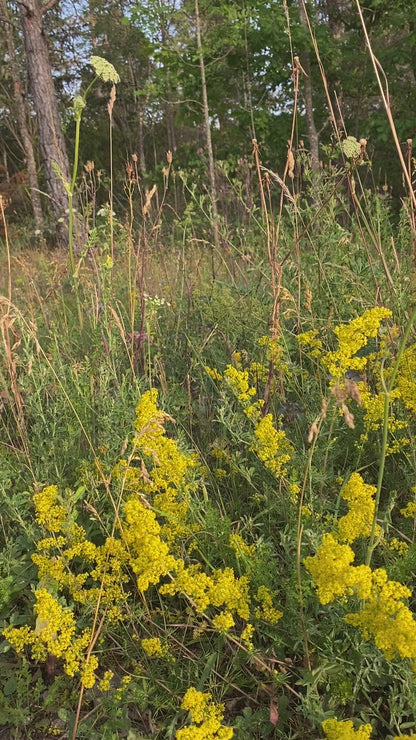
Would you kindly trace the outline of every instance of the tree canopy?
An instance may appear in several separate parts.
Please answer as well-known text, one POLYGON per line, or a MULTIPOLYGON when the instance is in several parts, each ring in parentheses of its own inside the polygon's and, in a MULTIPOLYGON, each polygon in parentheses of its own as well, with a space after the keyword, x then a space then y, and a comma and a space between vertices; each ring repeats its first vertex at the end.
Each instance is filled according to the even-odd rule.
MULTIPOLYGON (((30 158, 22 122, 29 133, 41 192, 49 194, 42 207, 58 218, 65 206, 66 194, 55 187, 68 179, 65 147, 72 167, 75 125, 72 100, 77 91, 87 89, 94 74, 88 61, 93 53, 111 62, 121 77, 112 117, 114 193, 122 199, 126 162, 135 154, 145 187, 160 178, 169 150, 173 155, 173 166, 206 178, 209 156, 208 134, 212 141, 212 158, 236 168, 239 160, 250 155, 253 138, 257 140, 265 166, 283 170, 295 104, 296 118, 292 146, 322 157, 335 138, 329 110, 328 94, 337 124, 344 137, 366 138, 372 156, 374 182, 380 186, 387 179, 400 190, 400 176, 386 155, 391 147, 390 133, 355 0, 269 0, 141 0, 96 0, 70 6, 66 3, 4 0, 2 14, 10 35, 0 38, 0 123, 1 145, 0 184, 4 189, 14 175, 27 171, 30 158), (42 89, 39 74, 45 75, 40 48, 33 45, 35 16, 50 64, 50 84, 42 89), (16 98, 16 72, 23 98, 16 98), (55 122, 45 137, 43 129, 52 118, 55 122), (197 19, 200 26, 201 43, 198 47, 197 19), (14 46, 15 65, 11 56, 10 38, 14 46), (53 94, 59 119, 54 117, 53 94), (201 58, 205 77, 201 81, 201 58), (47 163, 54 160, 55 172, 47 163)), ((373 50, 378 61, 404 152, 413 136, 416 107, 416 44, 414 2, 369 0, 362 11, 373 50)), ((80 168, 93 161, 105 181, 110 169, 106 107, 110 88, 102 80, 92 88, 83 116, 79 155, 80 168)))

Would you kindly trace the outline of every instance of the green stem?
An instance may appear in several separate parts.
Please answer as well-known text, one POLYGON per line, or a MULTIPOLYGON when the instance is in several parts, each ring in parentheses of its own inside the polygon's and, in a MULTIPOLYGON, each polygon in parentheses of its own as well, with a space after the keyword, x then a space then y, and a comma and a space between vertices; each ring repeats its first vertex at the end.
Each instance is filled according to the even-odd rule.
POLYGON ((381 369, 381 379, 384 392, 385 393, 383 419, 382 440, 375 503, 375 509, 371 532, 367 552, 366 561, 366 565, 370 566, 372 555, 375 548, 375 537, 380 499, 387 452, 389 413, 390 407, 391 395, 399 368, 406 346, 409 335, 416 318, 416 304, 408 321, 402 338, 397 356, 388 385, 385 383, 383 366, 381 369))
MULTIPOLYGON (((75 120, 76 126, 75 133, 74 158, 71 181, 68 196, 69 217, 68 222, 68 236, 70 259, 72 276, 75 280, 75 261, 73 239, 73 227, 74 223, 73 200, 77 175, 79 158, 80 130, 83 106, 82 104, 75 108, 75 120)), ((82 101, 84 105, 88 94, 98 78, 97 75, 87 88, 82 98, 82 101)))
MULTIPOLYGON (((78 288, 78 276, 75 264, 74 242, 73 238, 74 226, 74 215, 73 200, 75 189, 78 168, 79 156, 80 132, 83 104, 75 109, 75 121, 76 125, 75 132, 74 157, 71 181, 68 191, 68 208, 69 212, 68 219, 68 242, 70 259, 71 271, 74 286, 75 296, 80 327, 82 330, 83 320, 78 288)), ((88 94, 98 77, 95 77, 86 90, 82 98, 84 104, 88 94)))

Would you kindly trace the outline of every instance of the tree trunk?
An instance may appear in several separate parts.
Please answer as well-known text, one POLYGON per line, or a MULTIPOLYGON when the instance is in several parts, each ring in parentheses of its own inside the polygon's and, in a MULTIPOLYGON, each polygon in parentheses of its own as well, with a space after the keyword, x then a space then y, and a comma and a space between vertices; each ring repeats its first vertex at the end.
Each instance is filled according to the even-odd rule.
POLYGON ((27 123, 27 107, 23 96, 20 75, 15 52, 12 26, 8 23, 9 17, 6 0, 0 0, 0 8, 1 14, 5 20, 4 27, 6 38, 7 48, 9 59, 9 66, 14 88, 14 97, 16 109, 16 114, 23 148, 26 160, 30 193, 34 219, 39 236, 43 237, 44 226, 36 164, 34 153, 33 144, 29 131, 27 123))
POLYGON ((37 0, 19 0, 19 8, 21 17, 28 72, 38 125, 41 157, 52 210, 56 223, 56 232, 57 246, 68 246, 67 220, 68 198, 63 181, 69 182, 69 166, 63 134, 60 123, 47 43, 42 21, 43 12, 52 6, 51 0, 42 8, 37 0))
MULTIPOLYGON (((319 139, 314 119, 313 108, 313 96, 311 76, 310 52, 306 50, 299 55, 301 64, 305 73, 304 80, 304 92, 305 114, 306 123, 311 159, 311 166, 313 171, 319 170, 319 139)), ((304 0, 299 0, 299 14, 300 22, 306 33, 309 34, 308 19, 304 0)))
POLYGON ((210 191, 212 206, 213 222, 212 226, 214 243, 215 247, 219 248, 219 226, 218 209, 217 205, 218 201, 216 184, 215 171, 211 134, 209 107, 208 102, 206 80, 204 58, 202 46, 200 21, 198 0, 195 0, 195 28, 198 54, 199 58, 201 74, 202 93, 204 117, 204 127, 208 158, 209 166, 210 191))

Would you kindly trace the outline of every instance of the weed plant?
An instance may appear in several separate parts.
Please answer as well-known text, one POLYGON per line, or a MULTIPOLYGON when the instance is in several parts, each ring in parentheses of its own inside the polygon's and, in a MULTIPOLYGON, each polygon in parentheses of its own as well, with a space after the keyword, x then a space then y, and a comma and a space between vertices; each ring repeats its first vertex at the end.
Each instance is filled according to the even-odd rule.
POLYGON ((1 497, 0 606, 3 629, 1 643, 0 736, 36 740, 47 738, 176 738, 182 740, 309 738, 336 740, 412 737, 416 727, 416 626, 412 588, 416 566, 415 405, 416 346, 414 332, 411 198, 396 218, 386 193, 360 186, 371 165, 351 139, 334 143, 320 174, 309 173, 304 152, 304 187, 297 193, 262 171, 258 146, 254 146, 253 167, 260 177, 249 194, 228 162, 221 165, 224 187, 233 197, 222 217, 220 251, 208 244, 210 204, 168 155, 162 192, 142 190, 134 156, 127 169, 128 216, 113 214, 113 203, 95 213, 93 165, 86 172, 79 198, 86 206, 89 235, 81 252, 69 255, 19 252, 7 227, 3 249, 1 393, 0 493, 1 497), (186 208, 172 220, 165 206, 172 178, 182 178, 186 208))

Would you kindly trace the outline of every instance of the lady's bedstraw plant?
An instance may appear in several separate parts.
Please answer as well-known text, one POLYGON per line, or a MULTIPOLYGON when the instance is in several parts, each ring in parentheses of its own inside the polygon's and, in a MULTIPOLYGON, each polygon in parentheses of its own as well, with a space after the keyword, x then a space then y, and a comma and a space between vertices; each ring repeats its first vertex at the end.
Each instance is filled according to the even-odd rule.
MULTIPOLYGON (((276 624, 283 614, 275 608, 273 593, 263 584, 252 593, 249 575, 244 574, 237 578, 232 567, 210 569, 197 561, 199 525, 192 514, 191 497, 196 489, 197 458, 181 450, 176 441, 166 436, 165 425, 171 418, 157 407, 157 390, 151 390, 143 394, 136 408, 135 428, 129 456, 118 461, 112 473, 113 486, 118 488, 122 504, 118 507, 112 534, 107 536, 99 529, 91 537, 77 521, 78 513, 70 497, 63 498, 54 484, 33 495, 37 524, 44 530, 32 558, 38 569, 38 587, 35 593, 35 625, 18 627, 11 625, 4 630, 4 635, 19 654, 28 647, 34 660, 44 661, 50 654, 60 661, 67 676, 78 676, 84 688, 98 687, 108 692, 113 674, 102 665, 113 642, 106 642, 107 635, 131 613, 131 605, 137 591, 145 598, 150 614, 155 603, 152 626, 166 634, 169 609, 164 610, 163 618, 158 628, 161 597, 179 597, 178 605, 185 599, 186 621, 192 618, 195 627, 210 624, 210 631, 215 630, 249 652, 253 649, 254 625, 257 621, 276 624), (99 635, 101 659, 93 650, 99 635), (94 612, 99 629, 91 626, 94 612)), ((178 731, 177 738, 232 738, 232 730, 222 726, 222 708, 212 703, 209 696, 191 689, 185 696, 182 707, 189 710, 194 726, 178 731)), ((150 634, 148 625, 143 635, 137 634, 143 655, 151 659, 170 659, 175 649, 157 634, 150 634)), ((236 532, 230 539, 230 549, 242 564, 248 558, 255 560, 255 547, 247 545, 236 532)))
POLYGON ((193 724, 177 731, 176 736, 176 740, 230 740, 233 736, 233 729, 222 725, 224 706, 221 704, 216 704, 212 702, 212 696, 208 693, 203 693, 198 691, 194 688, 190 688, 186 693, 181 704, 182 709, 188 710, 193 724))
POLYGON ((286 476, 288 464, 292 458, 294 449, 283 430, 278 428, 271 413, 262 415, 263 399, 254 400, 257 393, 256 387, 252 384, 254 378, 257 382, 261 377, 266 381, 268 372, 266 367, 257 363, 252 363, 249 369, 242 369, 238 353, 234 353, 234 358, 237 365, 228 365, 225 370, 223 376, 215 369, 206 366, 206 372, 215 381, 225 383, 242 406, 244 414, 251 423, 253 428, 253 441, 250 447, 250 451, 254 452, 269 471, 280 481, 286 476))
POLYGON ((405 586, 389 579, 385 570, 380 568, 373 571, 368 565, 353 565, 355 554, 351 546, 355 542, 364 537, 371 536, 376 504, 374 497, 377 487, 366 484, 358 473, 353 473, 340 494, 348 505, 348 513, 337 522, 337 526, 332 532, 325 534, 316 555, 305 559, 305 566, 312 576, 317 588, 319 601, 324 605, 337 600, 345 601, 349 596, 356 594, 361 601, 360 612, 347 614, 344 619, 347 623, 358 627, 365 640, 372 639, 388 660, 398 657, 411 660, 414 670, 416 670, 416 622, 410 610, 402 601, 411 596, 411 591, 405 586))
POLYGON ((390 309, 378 307, 368 310, 348 323, 337 326, 334 330, 339 346, 333 351, 325 352, 315 330, 298 336, 299 345, 310 348, 311 356, 320 360, 322 364, 331 375, 330 386, 336 398, 340 399, 342 410, 347 418, 346 402, 349 396, 364 408, 364 425, 365 431, 361 436, 361 442, 367 441, 370 432, 381 432, 381 439, 374 512, 367 550, 366 563, 370 565, 375 545, 376 526, 386 458, 388 454, 397 452, 409 442, 404 438, 396 439, 389 443, 389 434, 407 427, 406 422, 396 418, 395 414, 391 409, 393 402, 401 402, 405 409, 415 413, 413 372, 416 367, 416 345, 412 345, 406 349, 407 340, 416 318, 416 308, 414 308, 404 331, 395 360, 386 370, 385 365, 390 356, 385 340, 381 338, 378 350, 366 355, 358 354, 367 347, 369 339, 377 337, 382 321, 392 315, 390 309), (371 390, 364 377, 367 371, 371 372, 376 382, 376 391, 371 390), (353 384, 347 379, 351 371, 361 373, 361 380, 353 384))
MULTIPOLYGON (((349 512, 339 519, 333 531, 324 534, 316 555, 305 559, 304 564, 314 580, 321 604, 329 604, 336 600, 344 602, 355 594, 361 601, 359 612, 346 614, 345 622, 358 628, 365 640, 372 640, 388 661, 394 658, 409 659, 416 672, 416 622, 412 613, 404 602, 412 593, 405 585, 389 579, 383 567, 372 570, 370 566, 376 540, 381 532, 377 521, 386 455, 396 450, 388 445, 388 432, 398 428, 398 424, 390 409, 392 399, 400 400, 407 410, 413 410, 414 402, 411 391, 411 375, 415 367, 416 345, 406 348, 407 340, 416 317, 416 307, 412 312, 403 334, 395 360, 388 368, 384 367, 388 353, 383 341, 379 350, 366 356, 357 355, 367 344, 369 338, 377 336, 381 321, 392 315, 388 308, 371 309, 349 323, 335 328, 339 346, 333 351, 325 353, 315 331, 299 336, 300 344, 311 348, 315 356, 332 375, 330 385, 338 391, 348 389, 348 371, 355 370, 362 374, 369 370, 379 375, 379 385, 377 394, 372 394, 364 377, 357 383, 357 390, 352 396, 367 409, 364 421, 373 430, 382 431, 377 486, 367 485, 358 473, 352 474, 340 492, 346 504, 349 512), (355 555, 352 545, 362 538, 367 539, 365 564, 354 565, 355 555)), ((342 727, 332 719, 322 725, 328 738, 370 737, 371 727, 366 725, 355 732, 352 725, 342 727)))

